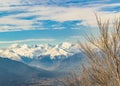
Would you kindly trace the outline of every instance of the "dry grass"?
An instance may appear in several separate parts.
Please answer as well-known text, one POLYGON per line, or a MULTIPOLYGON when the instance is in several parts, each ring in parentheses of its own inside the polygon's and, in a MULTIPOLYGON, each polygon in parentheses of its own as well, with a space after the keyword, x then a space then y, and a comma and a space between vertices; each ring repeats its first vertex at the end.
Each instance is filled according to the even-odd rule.
POLYGON ((90 37, 87 36, 87 40, 99 51, 97 53, 92 47, 87 44, 84 44, 80 43, 81 48, 82 46, 82 51, 84 52, 88 59, 89 64, 88 64, 87 68, 86 66, 83 66, 83 70, 81 74, 81 76, 77 77, 76 75, 72 75, 72 76, 65 80, 64 85, 67 86, 120 86, 120 18, 117 18, 114 23, 112 29, 111 28, 108 20, 104 22, 102 22, 100 18, 97 16, 96 15, 99 31, 100 34, 98 38, 94 37, 94 35, 93 35, 90 37))

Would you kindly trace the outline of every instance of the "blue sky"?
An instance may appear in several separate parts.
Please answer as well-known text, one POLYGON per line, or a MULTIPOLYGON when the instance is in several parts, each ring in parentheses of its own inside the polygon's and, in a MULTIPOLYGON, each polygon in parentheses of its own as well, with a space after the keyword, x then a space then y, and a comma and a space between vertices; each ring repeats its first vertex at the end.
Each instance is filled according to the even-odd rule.
POLYGON ((96 12, 104 20, 109 18, 109 19, 113 20, 115 17, 120 15, 120 0, 0 0, 0 47, 5 47, 15 43, 22 44, 44 44, 48 43, 52 44, 56 44, 67 41, 70 42, 74 42, 78 40, 83 41, 84 41, 83 35, 87 34, 92 33, 97 33, 96 30, 97 27, 94 13, 96 12))

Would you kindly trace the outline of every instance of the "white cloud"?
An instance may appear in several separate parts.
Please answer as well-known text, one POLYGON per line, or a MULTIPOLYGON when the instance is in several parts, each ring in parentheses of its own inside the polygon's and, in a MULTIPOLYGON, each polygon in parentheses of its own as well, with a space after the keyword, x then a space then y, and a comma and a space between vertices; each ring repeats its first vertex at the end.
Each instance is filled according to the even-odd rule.
POLYGON ((14 43, 18 43, 31 42, 38 42, 36 41, 45 42, 51 42, 55 40, 56 39, 46 39, 42 38, 44 39, 30 39, 20 40, 8 41, 0 41, 0 44, 7 44, 14 43))
POLYGON ((20 4, 20 0, 3 0, 5 1, 1 0, 0 1, 0 6, 6 6, 15 5, 19 5, 20 4))
MULTIPOLYGON (((0 24, 5 24, 6 26, 0 26, 0 32, 11 31, 28 30, 35 29, 35 26, 32 25, 38 20, 52 20, 60 22, 76 20, 80 20, 84 21, 80 24, 87 26, 89 25, 93 27, 96 27, 96 21, 94 13, 95 12, 102 17, 103 20, 105 20, 109 18, 112 20, 117 16, 119 16, 120 14, 120 12, 115 13, 113 12, 108 12, 99 10, 102 8, 111 7, 120 6, 120 3, 114 4, 92 4, 92 6, 88 4, 88 6, 84 7, 72 7, 74 6, 67 7, 51 6, 44 6, 40 5, 28 6, 19 6, 11 7, 7 4, 9 3, 13 5, 16 4, 16 5, 22 3, 18 0, 11 1, 9 0, 5 0, 0 2, 1 8, 0 6, 0 11, 26 11, 24 12, 19 14, 15 14, 11 15, 3 16, 0 18, 0 24), (16 18, 23 17, 27 17, 30 16, 37 16, 37 18, 29 20, 22 19, 18 19, 16 18), (8 23, 9 24, 15 25, 14 27, 12 26, 7 26, 8 23)), ((45 29, 41 23, 41 28, 38 29, 45 29)), ((59 27, 57 27, 52 28, 55 29, 59 27)))

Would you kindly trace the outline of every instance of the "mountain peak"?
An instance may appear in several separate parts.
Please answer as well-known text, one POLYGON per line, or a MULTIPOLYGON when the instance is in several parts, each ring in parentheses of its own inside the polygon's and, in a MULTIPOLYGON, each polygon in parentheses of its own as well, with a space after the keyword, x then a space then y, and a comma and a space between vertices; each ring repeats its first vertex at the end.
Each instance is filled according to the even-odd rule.
POLYGON ((69 42, 63 42, 61 45, 62 48, 64 49, 68 49, 73 45, 69 42))
POLYGON ((37 45, 33 45, 29 46, 31 45, 28 46, 27 44, 20 45, 18 44, 14 44, 7 48, 3 50, 4 49, 0 49, 0 56, 2 57, 6 57, 11 59, 20 60, 21 60, 21 57, 32 58, 37 58, 42 55, 42 56, 47 55, 49 55, 51 59, 58 58, 62 56, 63 56, 67 57, 76 53, 77 53, 76 51, 78 50, 75 44, 74 44, 67 42, 63 42, 63 43, 56 45, 53 46, 49 44, 47 44, 43 45, 45 44, 40 45, 42 44, 37 45))
POLYGON ((13 44, 8 48, 17 48, 15 47, 19 48, 22 47, 18 44, 13 44))

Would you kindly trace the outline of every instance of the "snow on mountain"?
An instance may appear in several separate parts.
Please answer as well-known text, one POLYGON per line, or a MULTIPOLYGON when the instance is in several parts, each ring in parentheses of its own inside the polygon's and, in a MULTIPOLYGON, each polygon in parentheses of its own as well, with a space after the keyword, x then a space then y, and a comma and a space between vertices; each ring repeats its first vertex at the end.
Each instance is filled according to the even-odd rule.
POLYGON ((67 56, 69 52, 67 52, 64 50, 60 48, 59 48, 54 47, 50 49, 43 53, 43 55, 50 55, 51 59, 54 59, 55 56, 59 56, 62 55, 67 56))
POLYGON ((46 45, 41 44, 37 45, 31 45, 31 46, 24 44, 25 45, 14 44, 5 49, 0 49, 0 57, 9 58, 15 60, 21 60, 21 57, 25 57, 29 58, 33 59, 31 58, 36 58, 42 55, 42 56, 46 55, 50 55, 50 58, 53 59, 57 57, 62 56, 67 57, 75 54, 76 53, 80 52, 79 50, 79 46, 78 48, 77 44, 73 44, 68 42, 63 42, 63 43, 56 45, 44 44, 46 45))
POLYGON ((68 42, 64 42, 60 44, 59 47, 63 49, 68 49, 72 47, 72 44, 68 42))

